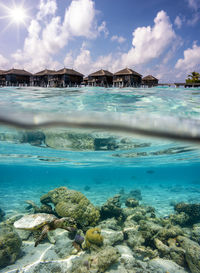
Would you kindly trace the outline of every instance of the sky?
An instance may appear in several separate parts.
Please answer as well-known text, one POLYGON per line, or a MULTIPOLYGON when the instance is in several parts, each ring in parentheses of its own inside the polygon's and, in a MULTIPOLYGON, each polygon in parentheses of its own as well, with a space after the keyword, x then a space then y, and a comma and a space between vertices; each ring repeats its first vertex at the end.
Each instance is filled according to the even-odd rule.
POLYGON ((64 67, 72 68, 82 73, 86 76, 90 73, 102 69, 108 70, 114 73, 126 67, 130 68, 145 76, 150 74, 158 78, 160 82, 183 82, 188 74, 194 71, 200 72, 200 0, 91 0, 0 0, 0 69, 4 70, 12 68, 25 69, 33 73, 46 69, 58 70, 64 67))

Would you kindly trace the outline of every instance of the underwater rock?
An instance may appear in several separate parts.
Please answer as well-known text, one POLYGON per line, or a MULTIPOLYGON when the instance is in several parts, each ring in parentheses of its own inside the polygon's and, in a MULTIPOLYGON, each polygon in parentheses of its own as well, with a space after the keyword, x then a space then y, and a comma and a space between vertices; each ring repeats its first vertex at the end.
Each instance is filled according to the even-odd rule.
POLYGON ((117 261, 120 256, 120 255, 116 249, 115 248, 111 246, 107 246, 106 248, 100 251, 96 254, 90 256, 89 261, 89 267, 90 271, 87 272, 105 272, 111 265, 117 261))
POLYGON ((128 208, 129 207, 133 208, 138 206, 139 205, 139 201, 133 198, 127 198, 125 202, 125 204, 128 208))
POLYGON ((141 220, 139 223, 139 229, 138 229, 142 235, 142 236, 145 240, 145 244, 148 245, 152 245, 153 240, 155 235, 159 234, 157 233, 163 228, 160 225, 151 221, 149 221, 141 220))
POLYGON ((178 273, 187 273, 189 272, 182 267, 178 265, 174 262, 169 260, 158 258, 156 258, 152 260, 149 262, 149 264, 152 268, 153 266, 153 270, 149 272, 154 272, 165 273, 169 272, 178 273))
POLYGON ((200 222, 200 204, 189 204, 182 202, 177 204, 174 207, 175 211, 177 211, 179 213, 183 212, 187 214, 189 216, 188 223, 189 225, 197 223, 199 220, 200 222))
POLYGON ((106 245, 114 246, 114 245, 119 243, 123 241, 124 240, 124 236, 122 231, 115 231, 111 229, 103 229, 101 230, 101 234, 103 237, 103 244, 106 245))
POLYGON ((137 189, 133 189, 135 190, 131 190, 129 193, 129 197, 132 198, 133 198, 140 201, 141 200, 142 200, 141 190, 137 189))
MULTIPOLYGON (((128 270, 132 270, 133 272, 133 266, 135 262, 135 258, 133 257, 133 253, 129 247, 124 245, 118 245, 114 248, 116 248, 121 256, 119 259, 120 261, 120 263, 124 264, 125 269, 128 270)), ((127 272, 126 270, 125 272, 127 272)))
POLYGON ((121 230, 121 229, 120 225, 119 225, 117 220, 113 217, 114 218, 109 218, 100 222, 98 226, 99 228, 104 229, 110 229, 114 230, 118 231, 116 230, 121 230))
POLYGON ((137 223, 131 220, 126 220, 124 223, 124 230, 123 228, 124 237, 128 246, 130 246, 132 248, 142 245, 145 241, 143 237, 142 236, 141 232, 138 231, 139 227, 139 225, 137 225, 137 223))
POLYGON ((27 200, 25 201, 28 205, 27 209, 26 207, 27 210, 32 209, 33 209, 33 212, 36 213, 41 213, 54 214, 54 213, 51 206, 46 204, 42 204, 39 208, 32 200, 27 200))
POLYGON ((189 215, 184 212, 180 212, 182 213, 174 214, 173 214, 169 216, 169 221, 173 224, 177 224, 181 226, 182 227, 186 226, 190 220, 190 219, 189 215))
POLYGON ((199 224, 195 224, 193 227, 192 232, 192 237, 191 235, 192 239, 192 240, 196 241, 199 245, 200 243, 200 222, 199 224))
POLYGON ((2 221, 5 215, 5 213, 0 207, 0 221, 2 221))
POLYGON ((40 200, 43 204, 47 204, 52 203, 55 205, 55 210, 58 216, 63 217, 70 217, 74 219, 81 228, 85 228, 88 226, 94 226, 98 223, 100 216, 99 210, 93 206, 87 198, 80 192, 73 190, 71 190, 65 187, 60 187, 48 192, 47 194, 43 195, 40 199, 40 200))
POLYGON ((24 143, 28 143, 35 146, 39 146, 43 144, 44 144, 45 140, 45 136, 43 132, 39 131, 26 131, 22 133, 21 142, 24 143))
POLYGON ((116 142, 116 139, 115 139, 111 137, 107 138, 95 138, 94 141, 94 148, 96 151, 105 150, 115 150, 119 147, 118 146, 116 142))
POLYGON ((178 236, 177 239, 181 246, 185 251, 185 255, 188 266, 192 273, 199 273, 200 271, 200 245, 195 242, 183 236, 178 236))
POLYGON ((69 232, 65 230, 58 228, 58 229, 50 231, 48 234, 48 238, 51 243, 54 243, 53 247, 48 251, 47 255, 45 255, 44 260, 54 260, 55 258, 56 257, 61 259, 65 258, 71 254, 73 250, 73 239, 72 241, 69 237, 69 232))
POLYGON ((98 228, 89 228, 91 229, 87 230, 85 237, 85 240, 83 244, 82 245, 83 248, 92 249, 97 249, 103 245, 103 239, 104 239, 102 235, 101 234, 101 230, 98 228))
POLYGON ((120 217, 122 212, 120 199, 120 195, 116 195, 113 197, 108 199, 105 204, 101 207, 100 214, 101 214, 101 218, 104 219, 115 217, 117 218, 120 217))
POLYGON ((69 231, 73 231, 75 228, 74 222, 70 219, 68 218, 64 218, 58 219, 55 215, 42 213, 37 213, 39 214, 35 214, 25 215, 14 223, 14 227, 17 229, 21 229, 34 231, 38 230, 40 234, 39 236, 35 242, 35 246, 37 246, 47 235, 50 230, 53 230, 57 228, 61 228, 65 229, 69 231))
POLYGON ((20 238, 16 232, 14 232, 12 228, 8 227, 1 227, 0 230, 0 268, 4 267, 15 262, 17 258, 19 258, 21 255, 21 248, 22 242, 20 238))

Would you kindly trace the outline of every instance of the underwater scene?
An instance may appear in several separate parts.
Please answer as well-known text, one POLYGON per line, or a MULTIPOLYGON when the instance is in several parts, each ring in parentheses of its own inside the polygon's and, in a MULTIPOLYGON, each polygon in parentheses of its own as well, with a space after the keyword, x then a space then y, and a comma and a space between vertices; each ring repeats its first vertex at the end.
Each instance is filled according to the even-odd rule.
POLYGON ((157 87, 151 88, 109 88, 93 87, 61 88, 7 87, 0 90, 0 272, 55 273, 99 273, 103 272, 116 273, 182 273, 187 272, 196 273, 200 272, 200 89, 190 88, 157 87))

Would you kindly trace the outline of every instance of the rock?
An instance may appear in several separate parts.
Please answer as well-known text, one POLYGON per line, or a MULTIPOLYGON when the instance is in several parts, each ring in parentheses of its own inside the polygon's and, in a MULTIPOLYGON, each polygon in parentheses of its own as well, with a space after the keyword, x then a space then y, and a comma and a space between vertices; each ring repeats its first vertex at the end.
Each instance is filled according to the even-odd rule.
POLYGON ((185 255, 188 266, 192 273, 199 273, 200 271, 200 245, 195 242, 183 236, 178 236, 177 239, 181 246, 185 251, 185 255))
POLYGON ((100 214, 99 215, 99 210, 93 206, 87 198, 80 192, 73 190, 71 190, 65 187, 60 187, 48 192, 47 194, 43 195, 40 199, 40 200, 43 204, 47 204, 52 203, 55 205, 55 210, 59 217, 70 217, 74 219, 81 228, 85 228, 88 226, 95 226, 96 224, 99 220, 100 214))
POLYGON ((124 227, 123 231, 125 240, 126 240, 127 245, 133 248, 137 246, 139 246, 144 243, 145 240, 144 239, 138 229, 139 229, 139 225, 137 225, 134 221, 128 220, 127 219, 124 223, 124 227))
POLYGON ((125 204, 128 208, 129 207, 133 208, 138 206, 139 205, 139 201, 133 198, 128 198, 127 200, 126 198, 125 204))
POLYGON ((26 230, 22 230, 16 229, 17 234, 18 234, 22 241, 23 240, 28 240, 29 236, 30 238, 31 232, 31 231, 26 230))
POLYGON ((121 230, 121 228, 118 223, 118 221, 114 218, 109 218, 105 220, 100 222, 98 225, 98 227, 102 229, 106 229, 109 228, 107 229, 117 230, 121 230))
POLYGON ((54 243, 54 245, 48 252, 46 256, 45 254, 44 260, 54 260, 56 256, 57 257, 60 259, 61 259, 65 258, 71 254, 74 248, 72 242, 73 244, 73 240, 70 240, 69 237, 69 232, 65 230, 59 228, 57 229, 48 233, 48 238, 51 243, 54 243))
POLYGON ((123 232, 121 231, 115 231, 111 229, 103 229, 102 228, 101 233, 104 239, 103 242, 104 245, 107 245, 114 246, 114 245, 119 243, 123 241, 124 237, 123 232))
POLYGON ((5 215, 5 213, 0 207, 0 221, 2 221, 5 215))
MULTIPOLYGON (((121 256, 119 259, 121 265, 122 264, 123 264, 126 271, 124 272, 127 272, 127 270, 132 270, 129 272, 133 272, 133 267, 135 263, 135 257, 134 259, 133 254, 130 248, 124 245, 117 245, 115 248, 117 249, 121 256)), ((119 271, 120 273, 122 272, 120 271, 119 271)), ((117 269, 119 270, 118 267, 117 269)), ((115 272, 114 270, 113 272, 115 272)))
MULTIPOLYGON (((149 262, 149 265, 154 268, 155 272, 165 273, 169 272, 176 273, 187 273, 188 271, 183 268, 175 263, 175 262, 169 260, 165 260, 160 258, 155 258, 149 262)), ((152 272, 154 272, 153 270, 152 272)))
POLYGON ((117 261, 120 256, 120 255, 117 250, 114 247, 108 246, 106 248, 100 251, 96 254, 90 256, 89 261, 89 267, 90 271, 88 272, 105 272, 113 263, 117 262, 117 261))
POLYGON ((103 219, 105 219, 115 217, 115 218, 120 217, 120 216, 122 212, 120 199, 120 195, 116 195, 113 197, 108 199, 106 203, 102 206, 100 212, 102 220, 103 219))
POLYGON ((199 220, 200 222, 200 204, 189 204, 183 202, 176 204, 174 207, 175 211, 177 211, 179 213, 183 212, 187 214, 189 217, 187 224, 189 224, 189 225, 197 223, 199 220))
POLYGON ((5 228, 6 227, 1 227, 0 232, 0 268, 4 267, 15 262, 17 258, 19 258, 21 255, 21 248, 22 242, 20 238, 17 233, 13 231, 13 229, 9 227, 5 228))
POLYGON ((192 239, 198 243, 199 245, 200 243, 200 222, 199 224, 195 224, 193 227, 192 232, 192 239))

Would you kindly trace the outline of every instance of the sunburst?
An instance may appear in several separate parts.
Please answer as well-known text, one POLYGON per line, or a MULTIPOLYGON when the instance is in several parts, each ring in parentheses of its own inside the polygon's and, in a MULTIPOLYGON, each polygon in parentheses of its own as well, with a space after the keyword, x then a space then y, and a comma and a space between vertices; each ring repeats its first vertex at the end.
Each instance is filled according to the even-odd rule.
POLYGON ((19 29, 19 26, 24 26, 27 28, 28 25, 27 25, 30 18, 29 12, 30 8, 25 7, 24 1, 20 2, 22 3, 16 3, 14 0, 11 6, 10 6, 0 3, 0 7, 3 12, 3 14, 0 18, 8 21, 6 26, 3 30, 3 31, 7 30, 10 26, 14 26, 16 25, 19 29))

